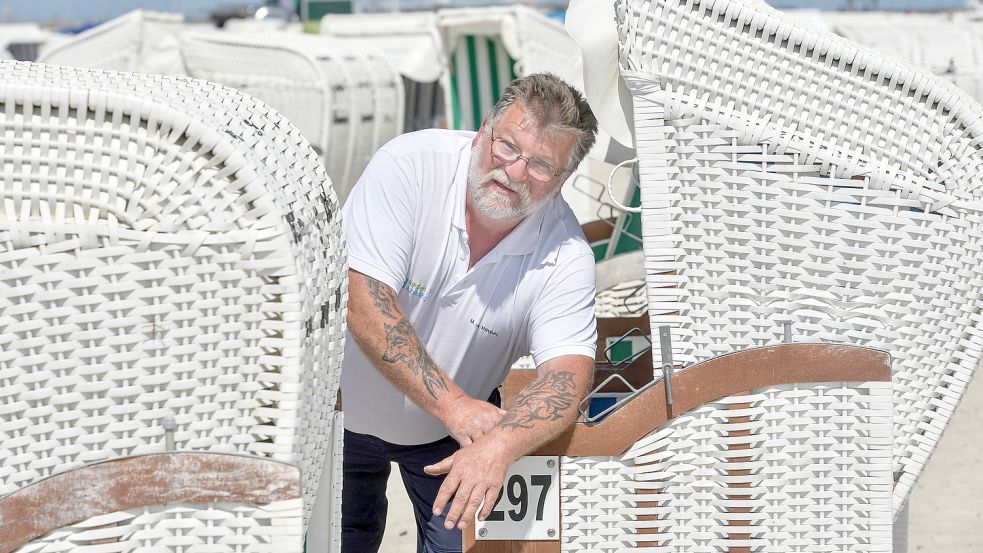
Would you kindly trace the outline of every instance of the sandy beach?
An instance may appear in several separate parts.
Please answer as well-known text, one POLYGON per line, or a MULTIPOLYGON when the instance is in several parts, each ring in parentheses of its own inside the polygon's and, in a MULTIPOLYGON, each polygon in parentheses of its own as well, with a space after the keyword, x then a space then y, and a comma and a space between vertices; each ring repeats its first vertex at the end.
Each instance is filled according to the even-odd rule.
MULTIPOLYGON (((909 527, 909 553, 983 553, 983 449, 979 440, 983 427, 983 378, 977 376, 971 383, 937 449, 917 484, 910 500, 909 527)), ((412 508, 403 488, 396 468, 390 476, 389 492, 390 511, 385 535, 381 549, 381 553, 407 553, 415 550, 416 531, 412 508)))

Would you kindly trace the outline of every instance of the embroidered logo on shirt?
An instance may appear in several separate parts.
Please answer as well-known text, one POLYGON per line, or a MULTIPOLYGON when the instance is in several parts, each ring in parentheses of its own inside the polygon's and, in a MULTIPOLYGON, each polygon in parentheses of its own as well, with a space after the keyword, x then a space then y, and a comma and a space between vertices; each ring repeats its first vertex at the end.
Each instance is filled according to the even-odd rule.
POLYGON ((493 336, 498 336, 498 333, 478 323, 472 318, 470 320, 470 324, 480 331, 493 336))
POLYGON ((409 277, 405 277, 404 281, 401 288, 410 294, 425 301, 429 296, 428 287, 420 283, 413 281, 409 277))

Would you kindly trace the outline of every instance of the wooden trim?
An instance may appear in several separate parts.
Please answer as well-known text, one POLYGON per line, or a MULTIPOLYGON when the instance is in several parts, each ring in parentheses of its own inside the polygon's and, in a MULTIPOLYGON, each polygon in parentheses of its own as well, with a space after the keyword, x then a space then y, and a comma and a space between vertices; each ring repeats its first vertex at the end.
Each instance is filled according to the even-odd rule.
POLYGON ((637 441, 675 416, 707 403, 744 390, 794 383, 891 381, 890 356, 884 352, 862 347, 832 344, 782 344, 723 355, 692 366, 673 375, 672 383, 674 404, 670 407, 666 402, 664 382, 659 381, 596 425, 576 424, 536 451, 534 455, 601 456, 620 455, 637 441))
POLYGON ((493 540, 477 541, 474 535, 474 525, 469 525, 469 527, 462 531, 462 550, 467 553, 560 553, 562 540, 546 541, 493 540))
POLYGON ((600 219, 582 224, 582 230, 589 244, 602 240, 610 239, 614 231, 617 219, 611 218, 609 219, 600 219))
POLYGON ((176 503, 241 503, 262 505, 275 501, 300 498, 300 471, 294 466, 266 459, 219 453, 176 452, 128 457, 80 467, 36 482, 0 499, 0 519, 3 529, 0 533, 0 553, 8 553, 49 532, 99 515, 146 506, 176 503))

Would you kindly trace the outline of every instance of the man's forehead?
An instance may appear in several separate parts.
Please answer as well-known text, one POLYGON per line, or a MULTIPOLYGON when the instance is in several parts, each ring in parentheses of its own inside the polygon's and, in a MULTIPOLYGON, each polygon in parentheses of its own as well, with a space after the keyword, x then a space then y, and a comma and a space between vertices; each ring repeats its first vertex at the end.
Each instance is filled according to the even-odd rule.
MULTIPOLYGON (((524 108, 520 102, 509 106, 499 119, 498 125, 513 126, 541 140, 543 146, 562 149, 568 144, 575 140, 574 134, 569 131, 564 132, 554 128, 542 126, 530 112, 524 108)), ((560 155, 561 151, 556 153, 560 155)))

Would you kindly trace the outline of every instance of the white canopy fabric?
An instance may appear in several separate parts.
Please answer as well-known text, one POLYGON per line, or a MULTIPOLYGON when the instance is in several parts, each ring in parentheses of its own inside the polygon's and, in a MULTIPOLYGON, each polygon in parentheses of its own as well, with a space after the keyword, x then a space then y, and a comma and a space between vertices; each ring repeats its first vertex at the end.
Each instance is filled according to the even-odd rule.
POLYGON ((627 148, 634 148, 634 128, 631 95, 620 74, 618 61, 619 49, 616 23, 613 3, 590 0, 571 0, 566 17, 566 30, 578 44, 582 60, 584 91, 601 128, 613 139, 627 148))

